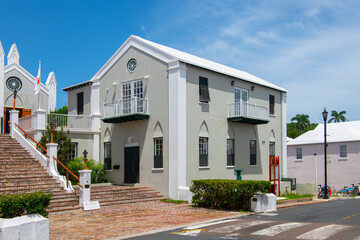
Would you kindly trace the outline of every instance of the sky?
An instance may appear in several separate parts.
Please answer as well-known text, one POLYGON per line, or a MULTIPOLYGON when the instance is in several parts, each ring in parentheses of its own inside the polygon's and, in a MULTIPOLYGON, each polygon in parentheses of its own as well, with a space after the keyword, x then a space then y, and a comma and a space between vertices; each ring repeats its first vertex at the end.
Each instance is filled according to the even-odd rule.
POLYGON ((57 82, 57 108, 67 104, 67 93, 61 90, 65 87, 90 80, 130 35, 136 35, 151 41, 248 72, 287 90, 287 122, 297 114, 308 114, 312 123, 322 122, 322 109, 341 111, 345 110, 347 119, 351 121, 360 120, 359 104, 360 100, 360 1, 304 0, 213 0, 151 0, 115 0, 33 1, 0 0, 0 40, 7 55, 12 44, 16 42, 20 55, 20 64, 35 77, 38 69, 38 61, 41 61, 41 82, 45 83, 49 72, 54 71, 57 82))

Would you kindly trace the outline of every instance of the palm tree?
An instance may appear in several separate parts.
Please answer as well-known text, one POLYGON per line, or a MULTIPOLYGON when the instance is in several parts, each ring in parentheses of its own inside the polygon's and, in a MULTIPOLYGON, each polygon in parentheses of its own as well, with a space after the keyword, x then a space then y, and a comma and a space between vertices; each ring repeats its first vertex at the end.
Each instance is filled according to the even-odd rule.
POLYGON ((343 121, 342 122, 348 121, 344 115, 346 114, 346 111, 342 111, 338 113, 338 112, 334 110, 330 112, 332 113, 331 114, 332 118, 329 119, 328 123, 331 123, 333 121, 336 123, 343 121))
POLYGON ((291 119, 291 121, 296 121, 297 128, 299 129, 301 134, 303 133, 303 132, 308 126, 310 124, 309 115, 303 114, 297 114, 296 116, 291 119))

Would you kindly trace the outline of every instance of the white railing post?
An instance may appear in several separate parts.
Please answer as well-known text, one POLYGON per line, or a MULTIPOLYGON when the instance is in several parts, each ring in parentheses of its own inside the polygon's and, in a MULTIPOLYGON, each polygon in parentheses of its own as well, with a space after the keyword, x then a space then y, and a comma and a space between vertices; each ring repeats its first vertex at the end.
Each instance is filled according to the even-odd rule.
POLYGON ((10 131, 12 139, 13 137, 14 139, 14 130, 16 126, 15 127, 15 123, 18 124, 19 115, 19 111, 17 110, 11 110, 10 113, 10 117, 11 127, 10 131))
POLYGON ((57 163, 54 159, 54 157, 57 158, 57 150, 58 144, 56 143, 48 143, 47 145, 46 143, 47 149, 47 153, 49 157, 49 160, 47 166, 48 171, 54 176, 55 175, 59 175, 57 168, 57 163))
POLYGON ((137 108, 137 97, 136 96, 131 100, 134 100, 134 105, 133 103, 134 109, 135 110, 131 112, 133 113, 137 113, 138 109, 137 108))
POLYGON ((34 128, 33 126, 34 132, 34 138, 36 141, 40 141, 42 134, 43 131, 46 131, 46 111, 41 109, 39 109, 34 112, 34 128))

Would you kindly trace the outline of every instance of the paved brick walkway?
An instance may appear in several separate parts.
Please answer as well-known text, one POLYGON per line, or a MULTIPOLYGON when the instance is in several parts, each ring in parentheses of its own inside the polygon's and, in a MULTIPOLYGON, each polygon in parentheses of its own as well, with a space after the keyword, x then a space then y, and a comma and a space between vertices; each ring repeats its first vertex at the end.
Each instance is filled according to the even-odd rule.
POLYGON ((64 212, 53 213, 49 214, 50 226, 50 239, 102 239, 117 238, 149 231, 153 231, 159 229, 175 227, 187 224, 196 223, 208 220, 229 217, 240 216, 240 212, 226 211, 222 211, 193 207, 186 204, 181 204, 165 203, 157 201, 151 202, 109 207, 105 207, 98 210, 90 211, 77 210, 64 212))

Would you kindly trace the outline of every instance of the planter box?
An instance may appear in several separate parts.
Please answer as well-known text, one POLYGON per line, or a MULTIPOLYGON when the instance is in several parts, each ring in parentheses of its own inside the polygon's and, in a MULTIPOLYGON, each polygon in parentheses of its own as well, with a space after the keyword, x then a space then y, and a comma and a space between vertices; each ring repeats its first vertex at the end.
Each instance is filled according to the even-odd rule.
POLYGON ((10 219, 0 219, 0 240, 49 240, 49 220, 43 217, 38 214, 32 214, 10 219))

